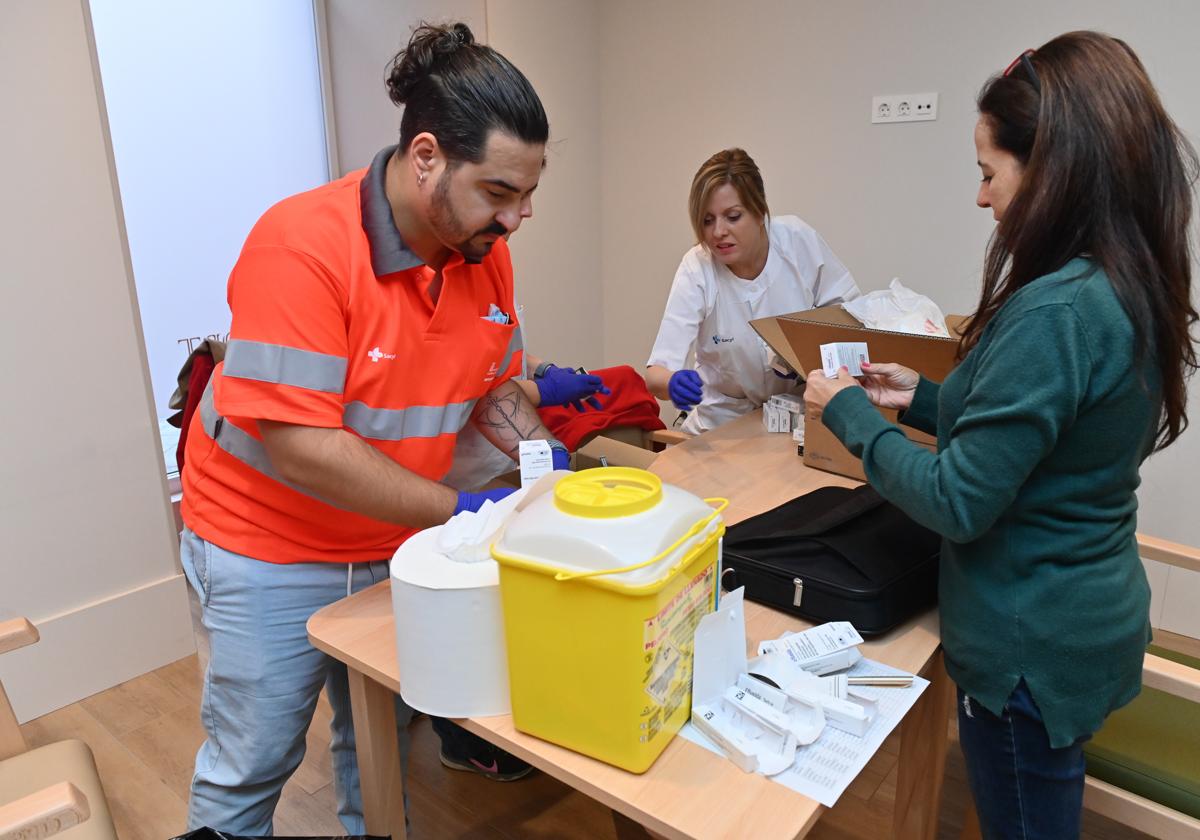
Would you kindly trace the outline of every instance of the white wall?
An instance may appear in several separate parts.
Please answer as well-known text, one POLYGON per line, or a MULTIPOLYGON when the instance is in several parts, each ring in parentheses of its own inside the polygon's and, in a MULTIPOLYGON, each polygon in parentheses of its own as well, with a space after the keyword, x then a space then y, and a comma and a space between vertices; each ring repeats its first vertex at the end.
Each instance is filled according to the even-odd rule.
POLYGON ((0 138, 0 158, 8 162, 4 199, 0 204, 0 290, 6 315, 0 339, 0 388, 5 400, 0 424, 0 620, 23 614, 40 626, 42 642, 0 658, 0 672, 19 718, 27 719, 184 656, 194 651, 184 580, 180 574, 128 254, 85 7, 81 0, 11 0, 0 5, 0 112, 7 116, 0 138))
POLYGON ((518 299, 525 308, 526 340, 531 354, 571 366, 599 367, 604 360, 603 343, 600 215, 602 184, 600 161, 601 126, 599 105, 601 60, 598 35, 600 5, 592 0, 488 0, 489 42, 528 77, 541 98, 550 122, 551 138, 547 151, 548 164, 533 200, 534 214, 511 239, 518 299))
POLYGON ((335 177, 368 165, 379 150, 398 141, 401 111, 389 101, 385 84, 385 73, 392 58, 408 41, 412 28, 422 21, 434 22, 461 21, 468 24, 478 40, 487 41, 486 0, 315 0, 323 6, 330 86, 329 103, 335 127, 338 165, 335 177))
MULTIPOLYGON (((911 0, 905 3, 750 0, 733 9, 715 0, 612 1, 601 4, 602 221, 605 361, 644 364, 679 257, 692 242, 684 208, 691 177, 705 157, 726 146, 742 145, 763 169, 770 206, 777 213, 797 213, 815 226, 850 267, 864 290, 884 287, 893 275, 937 299, 948 312, 970 312, 977 299, 983 250, 992 226, 990 213, 973 207, 978 178, 972 139, 975 96, 983 82, 1021 52, 1071 28, 1099 28, 1125 39, 1139 52, 1171 113, 1194 140, 1200 133, 1200 100, 1193 94, 1200 63, 1193 36, 1200 28, 1200 5, 1182 0, 1132 4, 1114 0, 1072 0, 1055 4, 1017 0, 1000 7, 982 0, 911 0), (872 94, 939 91, 939 119, 931 123, 873 125, 868 121, 872 94)), ((1147 533, 1195 545, 1200 544, 1194 475, 1200 468, 1200 381, 1194 381, 1191 412, 1196 428, 1144 467, 1140 528, 1147 533)))

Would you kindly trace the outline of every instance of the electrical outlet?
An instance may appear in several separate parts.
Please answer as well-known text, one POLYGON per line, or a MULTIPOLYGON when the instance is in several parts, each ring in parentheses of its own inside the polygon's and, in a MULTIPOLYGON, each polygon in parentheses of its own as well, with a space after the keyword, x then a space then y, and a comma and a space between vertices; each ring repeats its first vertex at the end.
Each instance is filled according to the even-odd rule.
POLYGON ((931 93, 900 94, 876 96, 872 98, 871 123, 889 123, 936 120, 938 95, 935 91, 931 93))

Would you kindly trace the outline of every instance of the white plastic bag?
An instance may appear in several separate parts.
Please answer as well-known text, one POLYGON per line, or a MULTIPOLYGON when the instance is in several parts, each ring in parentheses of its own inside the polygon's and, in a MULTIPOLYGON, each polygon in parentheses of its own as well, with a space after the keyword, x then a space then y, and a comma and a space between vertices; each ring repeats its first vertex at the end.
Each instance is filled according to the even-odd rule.
POLYGON ((904 286, 897 278, 893 278, 888 289, 870 292, 842 304, 843 308, 869 328, 904 333, 949 337, 942 311, 931 299, 904 286))

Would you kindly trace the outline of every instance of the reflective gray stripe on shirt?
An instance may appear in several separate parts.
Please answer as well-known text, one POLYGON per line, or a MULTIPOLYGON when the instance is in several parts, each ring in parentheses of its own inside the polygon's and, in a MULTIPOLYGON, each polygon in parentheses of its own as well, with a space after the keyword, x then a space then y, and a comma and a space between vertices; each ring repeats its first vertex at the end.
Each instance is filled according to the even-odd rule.
POLYGON ((305 388, 311 390, 339 394, 343 393, 347 367, 347 358, 275 344, 243 340, 231 340, 228 344, 223 370, 226 376, 305 388))
MULTIPOLYGON (((449 433, 457 433, 467 424, 478 400, 473 399, 443 406, 412 406, 402 409, 387 409, 373 408, 359 401, 348 403, 344 408, 343 425, 367 439, 393 441, 411 438, 430 438, 449 433)), ((502 362, 498 369, 501 373, 507 369, 515 352, 524 349, 523 335, 519 324, 514 330, 502 362)))
POLYGON ((199 409, 204 430, 223 451, 265 476, 313 499, 335 507, 332 503, 313 492, 282 478, 273 467, 262 442, 235 425, 226 421, 215 409, 213 394, 213 379, 210 380, 202 396, 199 409))
POLYGON ((475 407, 476 399, 442 406, 412 406, 402 409, 376 409, 358 401, 347 404, 344 409, 343 424, 366 439, 394 441, 412 438, 430 438, 449 433, 457 433, 466 423, 475 407))
MULTIPOLYGON (((513 356, 517 350, 524 350, 522 327, 518 324, 515 329, 511 338, 504 357, 499 367, 499 371, 502 373, 507 370, 513 356)), ((521 378, 521 373, 518 373, 516 377, 521 378)))

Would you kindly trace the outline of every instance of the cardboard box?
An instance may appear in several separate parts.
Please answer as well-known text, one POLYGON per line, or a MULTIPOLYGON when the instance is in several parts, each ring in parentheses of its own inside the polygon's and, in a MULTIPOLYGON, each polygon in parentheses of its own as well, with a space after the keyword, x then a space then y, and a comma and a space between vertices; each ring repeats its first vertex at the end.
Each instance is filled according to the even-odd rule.
MULTIPOLYGON (((808 466, 863 481, 867 481, 861 460, 848 451, 826 426, 821 421, 819 417, 806 416, 803 463, 808 466)), ((932 452, 936 452, 936 442, 930 437, 900 424, 900 427, 913 442, 932 452)), ((897 412, 890 410, 880 410, 890 423, 897 423, 897 412)))
MULTIPOLYGON (((627 431, 627 427, 619 427, 611 431, 616 432, 616 437, 609 437, 606 431, 593 437, 578 448, 572 457, 572 468, 577 471, 599 467, 605 463, 609 466, 624 466, 648 469, 659 453, 625 441, 641 439, 644 433, 639 428, 627 431)), ((498 487, 520 487, 520 470, 514 470, 495 478, 483 486, 487 489, 498 487)))
POLYGON ((576 471, 602 466, 601 458, 610 466, 623 466, 647 469, 657 457, 657 452, 627 443, 620 440, 601 435, 594 438, 579 448, 574 455, 574 467, 576 471))
MULTIPOLYGON (((870 359, 876 362, 895 362, 912 368, 931 379, 941 382, 955 365, 958 342, 957 333, 966 319, 962 316, 947 316, 947 325, 954 337, 948 338, 869 329, 838 305, 755 320, 749 322, 768 345, 803 376, 812 370, 821 368, 820 345, 837 342, 867 342, 870 359)), ((865 481, 861 461, 850 453, 823 424, 819 417, 805 413, 804 463, 808 466, 865 481)), ((932 451, 936 451, 936 440, 931 436, 902 425, 900 427, 910 439, 932 451)), ((897 411, 880 410, 889 423, 897 423, 897 411)))

